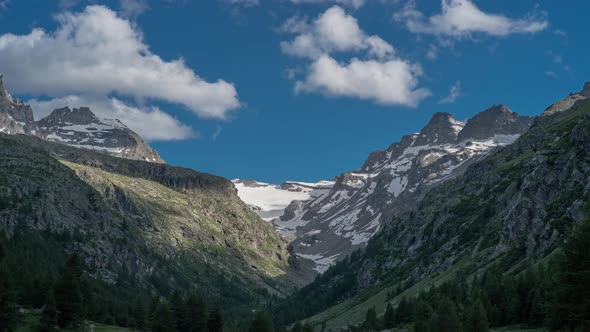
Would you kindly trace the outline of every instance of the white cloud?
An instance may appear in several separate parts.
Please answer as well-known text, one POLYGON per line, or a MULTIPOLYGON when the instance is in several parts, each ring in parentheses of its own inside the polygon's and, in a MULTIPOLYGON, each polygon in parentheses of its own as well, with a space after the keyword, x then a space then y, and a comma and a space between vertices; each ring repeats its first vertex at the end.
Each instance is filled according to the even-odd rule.
MULTIPOLYGON (((295 93, 319 93, 331 96, 343 96, 375 101, 381 104, 416 107, 420 101, 430 95, 429 90, 418 87, 418 78, 423 74, 420 66, 396 57, 393 46, 378 36, 369 36, 360 28, 357 19, 346 13, 340 6, 334 6, 328 9, 313 21, 309 22, 306 18, 300 19, 290 18, 282 27, 280 31, 297 34, 293 40, 280 43, 284 53, 293 56, 311 59, 303 78, 295 82, 295 93), (363 57, 354 57, 347 61, 338 61, 330 54, 338 52, 343 54, 360 53, 363 57)), ((290 70, 287 77, 294 80, 298 72, 290 70)))
POLYGON ((205 118, 226 118, 230 112, 240 106, 234 85, 223 80, 209 82, 200 77, 180 59, 170 61, 166 61, 150 51, 149 46, 143 42, 140 31, 129 21, 120 17, 114 11, 102 6, 89 6, 80 13, 64 13, 57 17, 59 25, 52 33, 37 28, 27 35, 4 34, 0 36, 0 69, 10 78, 12 89, 17 93, 55 97, 62 97, 70 95, 97 96, 107 96, 113 93, 134 98, 138 100, 160 100, 183 105, 199 116, 205 118))
POLYGON ((462 94, 461 89, 461 85, 460 81, 456 81, 453 85, 450 90, 448 95, 439 101, 439 104, 449 104, 455 102, 457 98, 461 96, 462 94))
POLYGON ((143 13, 149 9, 149 4, 148 6, 147 0, 120 0, 121 12, 123 16, 130 17, 134 17, 139 15, 143 13))
POLYGON ((131 106, 115 98, 71 96, 67 96, 48 100, 40 100, 34 99, 26 101, 33 109, 37 120, 50 114, 52 110, 67 106, 71 108, 75 108, 83 106, 89 107, 97 116, 104 118, 115 118, 120 120, 143 138, 149 141, 176 140, 180 140, 198 136, 189 126, 183 124, 179 121, 168 114, 155 107, 150 107, 146 110, 131 106))
POLYGON ((314 59, 325 53, 367 50, 372 55, 379 57, 386 57, 392 55, 394 51, 393 47, 381 38, 377 36, 368 36, 359 26, 356 18, 347 14, 340 6, 333 6, 327 10, 311 23, 308 23, 305 18, 301 19, 292 18, 288 20, 281 29, 283 31, 298 34, 293 40, 281 43, 281 48, 284 53, 294 56, 302 57, 306 57, 314 59))
POLYGON ((242 5, 248 7, 255 6, 259 5, 259 0, 222 0, 225 2, 231 5, 242 5))
POLYGON ((357 8, 358 8, 365 4, 365 0, 288 0, 291 2, 297 4, 336 4, 357 8))
POLYGON ((400 12, 393 15, 396 20, 404 22, 409 30, 415 33, 419 33, 439 35, 444 35, 456 37, 464 37, 476 33, 480 33, 495 36, 506 36, 512 34, 532 34, 543 30, 548 27, 548 23, 544 15, 540 15, 530 14, 523 18, 515 19, 510 18, 503 15, 486 13, 482 11, 470 0, 441 0, 442 12, 443 13, 426 18, 420 11, 416 10, 412 2, 400 12))
POLYGON ((415 107, 423 99, 429 96, 430 92, 426 89, 417 87, 418 83, 417 77, 421 75, 420 67, 401 60, 392 60, 384 61, 370 60, 364 61, 353 58, 349 64, 342 64, 327 55, 323 55, 313 62, 307 76, 304 81, 297 81, 296 86, 296 92, 318 92, 334 96, 347 96, 373 100, 382 104, 397 104, 415 107))

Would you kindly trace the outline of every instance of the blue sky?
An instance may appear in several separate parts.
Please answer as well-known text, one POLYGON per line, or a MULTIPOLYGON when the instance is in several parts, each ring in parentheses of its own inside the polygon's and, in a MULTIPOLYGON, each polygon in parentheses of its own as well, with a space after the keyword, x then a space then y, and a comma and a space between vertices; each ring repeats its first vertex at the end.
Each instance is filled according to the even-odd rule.
POLYGON ((499 102, 522 114, 537 115, 550 103, 580 89, 585 80, 590 80, 585 14, 590 10, 590 2, 520 1, 447 0, 441 1, 369 0, 213 0, 205 1, 171 0, 56 1, 0 0, 0 72, 5 73, 5 84, 14 94, 32 104, 38 117, 57 106, 89 104, 100 116, 117 116, 149 140, 167 162, 231 178, 246 178, 278 183, 285 180, 318 181, 361 166, 369 153, 397 141, 401 136, 421 129, 434 112, 450 112, 461 121, 499 102))

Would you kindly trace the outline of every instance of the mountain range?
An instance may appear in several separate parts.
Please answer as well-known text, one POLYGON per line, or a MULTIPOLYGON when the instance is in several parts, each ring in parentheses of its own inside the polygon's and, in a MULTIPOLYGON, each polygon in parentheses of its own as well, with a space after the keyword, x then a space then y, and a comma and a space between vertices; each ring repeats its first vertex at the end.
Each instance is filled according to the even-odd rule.
MULTIPOLYGON (((317 183, 290 181, 277 185, 251 180, 229 179, 167 164, 142 138, 117 119, 100 119, 88 107, 56 109, 46 117, 35 122, 32 108, 9 94, 0 78, 0 298, 5 299, 7 284, 24 307, 48 308, 47 294, 54 294, 74 261, 81 260, 77 278, 72 279, 84 301, 85 316, 104 323, 116 316, 121 325, 139 327, 127 318, 152 299, 150 314, 156 317, 162 302, 177 305, 184 295, 200 291, 234 323, 233 330, 243 331, 243 319, 259 308, 273 311, 276 323, 288 325, 303 320, 317 329, 338 330, 386 316, 395 307, 400 313, 410 297, 431 298, 451 279, 465 283, 487 282, 489 268, 511 278, 530 273, 531 267, 559 257, 563 237, 590 215, 590 82, 582 90, 554 103, 536 117, 522 116, 503 105, 494 105, 462 122, 448 113, 436 113, 421 131, 407 135, 383 150, 372 152, 361 167, 317 183), (93 311, 90 304, 102 308, 93 311)), ((486 315, 494 316, 493 298, 484 298, 486 315)), ((521 318, 497 319, 492 323, 517 321, 521 318)), ((536 297, 549 301, 551 297, 544 293, 536 297)), ((432 307, 441 310, 440 303, 434 300, 432 307)), ((490 289, 503 288, 495 284, 490 289)))
MULTIPOLYGON (((322 181, 322 191, 313 190, 311 195, 300 195, 288 203, 286 199, 276 206, 272 215, 279 215, 278 208, 285 206, 283 213, 275 219, 269 218, 268 210, 262 209, 255 211, 269 220, 277 230, 290 230, 289 236, 294 237, 291 243, 295 252, 301 259, 313 261, 315 271, 321 273, 337 260, 344 258, 356 248, 364 246, 369 239, 381 230, 383 224, 400 214, 412 208, 415 204, 429 189, 463 173, 471 163, 481 159, 498 147, 509 145, 527 130, 533 119, 513 112, 504 105, 494 105, 464 122, 458 120, 448 113, 436 113, 420 132, 403 136, 400 142, 394 143, 385 150, 372 152, 363 165, 358 169, 338 175, 333 182, 322 181)), ((248 204, 263 206, 278 197, 276 193, 266 189, 274 186, 251 181, 249 187, 243 185, 243 181, 236 181, 239 195, 248 204)))

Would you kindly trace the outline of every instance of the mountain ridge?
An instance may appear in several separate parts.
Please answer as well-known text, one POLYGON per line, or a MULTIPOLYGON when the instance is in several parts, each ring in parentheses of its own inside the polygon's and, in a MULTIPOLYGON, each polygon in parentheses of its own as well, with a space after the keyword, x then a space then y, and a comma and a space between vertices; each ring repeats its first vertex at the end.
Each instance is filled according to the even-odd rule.
POLYGON ((3 77, 0 73, 0 132, 11 134, 21 134, 38 136, 43 139, 61 143, 85 149, 95 150, 118 157, 158 163, 164 163, 159 154, 152 148, 137 134, 120 121, 116 119, 99 119, 88 107, 72 108, 66 107, 55 109, 45 118, 35 121, 32 108, 21 101, 12 97, 5 87, 3 81, 3 77))

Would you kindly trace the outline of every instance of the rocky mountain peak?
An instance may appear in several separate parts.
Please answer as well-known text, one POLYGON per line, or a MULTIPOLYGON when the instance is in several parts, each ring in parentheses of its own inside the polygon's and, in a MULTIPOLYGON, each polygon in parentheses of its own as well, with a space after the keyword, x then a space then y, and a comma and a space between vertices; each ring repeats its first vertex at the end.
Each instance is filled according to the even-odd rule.
POLYGON ((35 124, 32 110, 29 105, 25 104, 21 101, 12 97, 5 87, 3 81, 3 75, 0 73, 0 132, 3 132, 11 134, 30 134, 36 132, 36 124, 35 124))
POLYGON ((3 82, 3 76, 4 75, 0 74, 0 105, 11 103, 13 103, 13 99, 6 89, 3 82))
POLYGON ((581 91, 578 93, 584 97, 589 98, 590 98, 590 82, 585 82, 584 86, 583 87, 582 91, 581 91))
POLYGON ((439 112, 434 114, 428 124, 421 130, 416 139, 415 144, 419 146, 424 145, 443 144, 453 142, 457 139, 457 135, 464 128, 464 123, 458 120, 448 113, 444 112, 439 112))
POLYGON ((512 111, 501 103, 500 105, 494 105, 468 120, 465 126, 458 136, 459 141, 471 139, 486 139, 498 135, 511 135, 524 133, 528 128, 534 118, 527 116, 522 116, 512 111))
POLYGON ((49 116, 38 121, 39 131, 38 135, 45 139, 87 149, 97 150, 122 158, 142 160, 151 162, 164 163, 158 153, 145 143, 142 138, 118 120, 114 119, 102 119, 98 117, 87 107, 73 108, 65 107, 54 110, 49 116))
POLYGON ((87 125, 100 122, 97 116, 87 107, 74 108, 73 110, 68 107, 64 107, 56 109, 48 116, 40 120, 39 124, 44 126, 48 126, 68 123, 72 125, 87 125))

